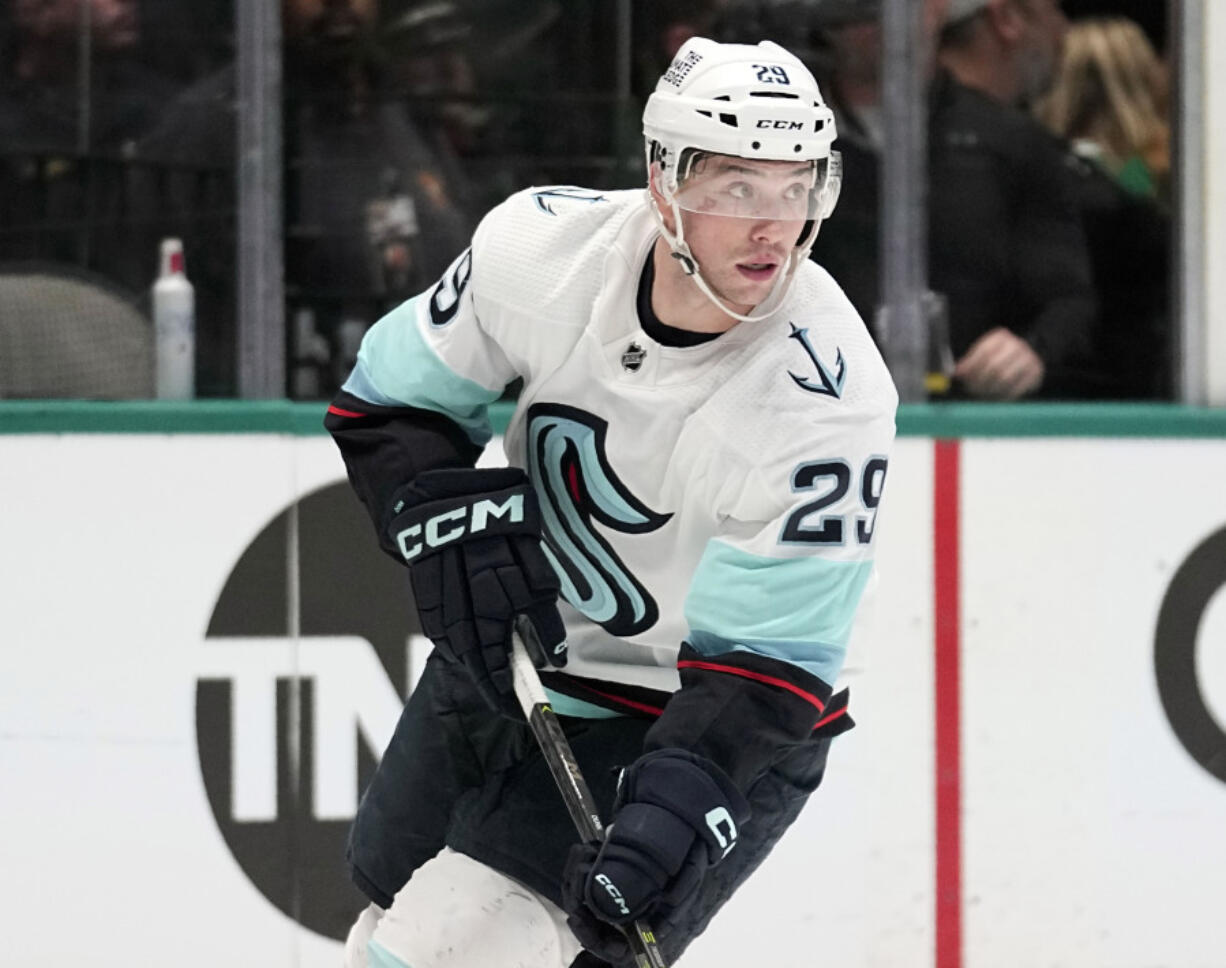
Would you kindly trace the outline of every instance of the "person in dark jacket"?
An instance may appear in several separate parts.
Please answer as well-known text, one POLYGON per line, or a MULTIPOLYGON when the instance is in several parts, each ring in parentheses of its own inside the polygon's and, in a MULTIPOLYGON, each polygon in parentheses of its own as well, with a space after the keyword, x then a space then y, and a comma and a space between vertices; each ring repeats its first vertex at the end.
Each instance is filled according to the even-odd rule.
MULTIPOLYGON (((1055 0, 950 0, 931 87, 929 129, 929 277, 932 288, 946 297, 956 396, 998 400, 1084 396, 1091 386, 1090 334, 1097 310, 1089 254, 1062 144, 1018 108, 1043 91, 1059 53, 1065 22, 1055 0)), ((880 188, 875 160, 881 149, 871 97, 838 81, 839 64, 879 55, 879 42, 841 26, 830 32, 836 73, 828 85, 839 117, 839 136, 848 174, 830 233, 816 243, 813 257, 828 269, 866 318, 873 319, 879 294, 877 225, 880 188)), ((861 65, 860 76, 870 76, 869 66, 861 65)))
POLYGON ((930 215, 932 283, 947 296, 955 381, 971 397, 1011 400, 1030 395, 1077 396, 1086 392, 1096 306, 1088 246, 1070 181, 1064 146, 1019 109, 1043 93, 1052 81, 1068 24, 1057 0, 952 0, 938 55, 941 71, 933 91, 930 215))
POLYGON ((1095 333, 1094 357, 1101 372, 1100 397, 1132 399, 1170 398, 1173 388, 1171 285, 1172 242, 1169 83, 1166 66, 1138 24, 1124 17, 1092 17, 1072 23, 1061 66, 1051 90, 1034 108, 1035 117, 1069 145, 1076 194, 1090 244, 1093 271, 1101 310, 1095 333))

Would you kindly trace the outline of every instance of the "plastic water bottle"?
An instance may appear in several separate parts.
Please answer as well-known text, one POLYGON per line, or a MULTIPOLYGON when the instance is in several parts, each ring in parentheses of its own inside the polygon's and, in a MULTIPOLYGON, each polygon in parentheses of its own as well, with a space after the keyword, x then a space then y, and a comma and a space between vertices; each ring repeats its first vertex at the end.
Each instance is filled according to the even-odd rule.
POLYGON ((152 290, 153 315, 156 345, 156 394, 159 399, 192 399, 195 394, 194 364, 195 360, 195 315, 194 288, 186 277, 182 241, 177 238, 162 239, 160 250, 160 271, 152 290))

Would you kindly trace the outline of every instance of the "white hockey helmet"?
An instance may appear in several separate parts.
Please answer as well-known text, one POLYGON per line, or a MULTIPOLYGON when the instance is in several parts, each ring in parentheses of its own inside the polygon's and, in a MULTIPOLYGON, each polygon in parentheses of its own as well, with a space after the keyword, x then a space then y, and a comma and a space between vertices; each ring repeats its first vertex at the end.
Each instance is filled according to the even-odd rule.
POLYGON ((683 45, 649 98, 642 117, 648 168, 657 189, 673 211, 675 231, 669 231, 658 208, 652 204, 663 235, 675 255, 703 292, 726 312, 741 320, 763 319, 779 304, 799 264, 807 258, 821 221, 833 212, 841 184, 841 159, 832 147, 836 134, 834 115, 825 103, 814 77, 798 58, 774 42, 765 41, 756 45, 724 44, 696 36, 683 45), (679 209, 704 211, 687 203, 684 184, 695 159, 705 154, 733 156, 752 160, 812 162, 812 178, 804 205, 783 215, 750 208, 744 211, 714 210, 714 214, 772 217, 804 218, 806 223, 795 244, 791 260, 757 315, 747 317, 733 311, 710 290, 685 240, 679 209))

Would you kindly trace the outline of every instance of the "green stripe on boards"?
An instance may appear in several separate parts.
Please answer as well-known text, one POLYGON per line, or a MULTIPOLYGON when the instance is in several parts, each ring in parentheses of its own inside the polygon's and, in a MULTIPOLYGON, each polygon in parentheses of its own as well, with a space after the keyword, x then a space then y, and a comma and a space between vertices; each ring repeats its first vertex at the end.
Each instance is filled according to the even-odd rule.
MULTIPOLYGON (((905 437, 963 438, 1003 438, 1072 437, 1226 439, 1226 409, 1198 408, 1169 404, 1059 404, 1037 403, 1009 404, 947 403, 904 405, 898 410, 898 434, 905 437)), ((277 433, 304 436, 324 433, 322 422, 328 401, 299 402, 283 400, 257 401, 210 399, 184 402, 158 401, 0 400, 0 434, 112 433, 116 434, 183 433, 212 434, 277 433)), ((499 401, 489 408, 495 434, 504 432, 514 407, 512 401, 499 401)))

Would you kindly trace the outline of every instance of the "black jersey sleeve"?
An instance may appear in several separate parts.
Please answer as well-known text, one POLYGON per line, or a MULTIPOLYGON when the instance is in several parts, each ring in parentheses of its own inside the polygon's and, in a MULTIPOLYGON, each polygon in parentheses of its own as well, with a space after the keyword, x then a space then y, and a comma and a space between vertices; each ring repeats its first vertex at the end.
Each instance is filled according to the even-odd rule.
POLYGON ((741 650, 706 656, 683 642, 678 662, 682 688, 674 693, 646 735, 645 751, 677 746, 707 757, 721 767, 743 793, 779 758, 816 735, 834 735, 854 725, 847 713, 847 690, 833 695, 831 685, 792 664, 741 650))
POLYGON ((402 557, 389 538, 387 525, 392 517, 396 494, 423 471, 439 468, 464 468, 473 467, 481 451, 458 425, 442 414, 424 409, 375 405, 342 390, 328 408, 324 424, 339 447, 352 486, 370 515, 382 548, 400 562, 402 557))

